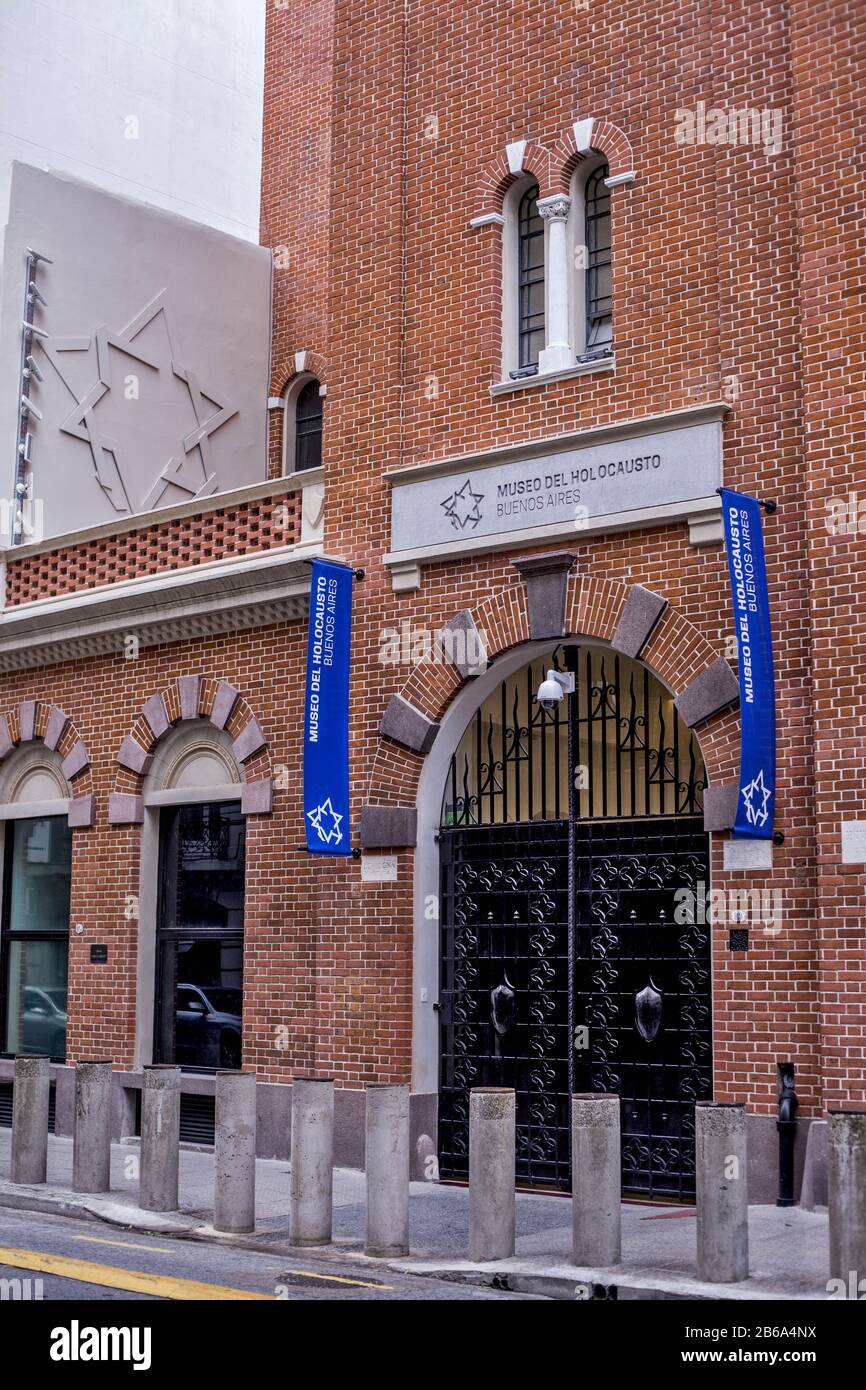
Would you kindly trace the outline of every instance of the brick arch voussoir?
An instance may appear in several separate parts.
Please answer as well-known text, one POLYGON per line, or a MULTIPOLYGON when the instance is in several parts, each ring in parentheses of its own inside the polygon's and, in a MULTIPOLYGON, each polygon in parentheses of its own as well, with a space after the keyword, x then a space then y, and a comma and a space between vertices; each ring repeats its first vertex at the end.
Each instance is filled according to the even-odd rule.
POLYGON ((610 178, 619 178, 634 173, 634 157, 631 143, 623 130, 606 119, 594 121, 589 149, 578 149, 573 128, 562 134, 557 140, 551 151, 552 176, 558 192, 568 192, 572 175, 581 162, 595 153, 604 155, 607 159, 610 178))
MULTIPOLYGON (((697 678, 723 656, 676 607, 668 605, 638 659, 677 697, 697 678)), ((574 573, 569 580, 565 613, 565 636, 611 642, 632 586, 630 582, 574 573)), ((484 600, 471 614, 478 631, 482 634, 488 662, 492 662, 517 645, 530 641, 529 621, 524 584, 516 582, 484 600)), ((367 798, 370 805, 403 806, 414 804, 424 757, 380 734, 373 760, 367 798)), ((736 780, 739 766, 740 717, 737 707, 727 707, 700 723, 695 730, 711 786, 736 780)), ((440 669, 423 662, 409 674, 398 693, 434 722, 439 722, 466 681, 451 665, 444 681, 440 669)))
POLYGON ((12 709, 0 715, 0 764, 18 748, 40 742, 60 758, 62 772, 69 790, 70 802, 76 805, 70 809, 70 824, 76 827, 92 824, 92 801, 93 775, 88 751, 77 725, 58 705, 36 699, 21 702, 12 709))
POLYGON ((273 369, 270 383, 269 394, 274 397, 282 395, 290 385, 293 379, 300 375, 313 375, 323 384, 328 384, 329 365, 325 356, 315 350, 306 350, 303 372, 297 370, 295 353, 291 353, 280 359, 273 369))
POLYGON ((231 737, 234 760, 243 778, 242 797, 245 812, 252 814, 269 812, 272 804, 273 772, 270 748, 251 706, 245 696, 228 681, 214 674, 180 676, 149 697, 121 742, 116 755, 117 768, 113 792, 110 799, 110 819, 117 823, 140 819, 140 802, 146 778, 159 743, 176 727, 201 721, 226 732, 231 737))
POLYGON ((548 196, 559 189, 551 185, 551 152, 543 145, 534 141, 528 141, 523 153, 521 169, 516 173, 510 169, 507 154, 503 152, 483 166, 476 185, 474 215, 479 216, 502 213, 505 195, 513 182, 526 174, 534 175, 538 183, 540 197, 548 196))

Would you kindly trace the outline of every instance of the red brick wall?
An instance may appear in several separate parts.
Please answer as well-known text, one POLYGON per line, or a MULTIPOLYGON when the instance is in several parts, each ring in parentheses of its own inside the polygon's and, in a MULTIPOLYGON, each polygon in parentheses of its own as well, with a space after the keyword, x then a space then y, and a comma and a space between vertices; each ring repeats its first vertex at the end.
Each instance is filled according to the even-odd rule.
MULTIPOLYGON (((863 483, 858 351, 862 183, 854 181, 859 6, 840 0, 818 7, 779 0, 676 0, 664 7, 596 0, 587 8, 538 0, 509 5, 384 0, 296 1, 269 8, 262 236, 276 251, 272 393, 282 389, 302 348, 326 382, 326 550, 367 568, 356 601, 351 747, 353 820, 367 799, 383 799, 378 723, 389 699, 414 673, 379 662, 381 634, 404 620, 433 631, 461 607, 476 611, 499 594, 517 612, 522 591, 507 553, 427 566, 419 592, 395 596, 381 557, 388 547, 389 499, 385 469, 727 398, 725 482, 780 502, 765 528, 775 626, 779 747, 778 821, 786 838, 767 877, 724 875, 719 837, 713 848, 714 886, 781 888, 786 912, 778 936, 753 929, 748 956, 729 954, 725 925, 714 931, 715 1095, 775 1111, 775 1061, 794 1059, 804 1114, 819 1110, 822 1098, 864 1100, 862 875, 839 866, 839 814, 861 815, 863 792, 860 537, 832 541, 822 526, 826 497, 863 483), (490 168, 510 141, 526 138, 553 161, 573 120, 591 115, 618 128, 633 148, 636 181, 613 191, 616 371, 491 397, 499 349, 499 231, 471 228, 490 168), (676 145, 674 112, 697 104, 781 111, 785 138, 777 156, 746 146, 676 145)), ((290 768, 289 786, 277 791, 274 816, 249 822, 245 1059, 273 1080, 316 1065, 348 1084, 409 1077, 411 1023, 412 851, 400 852, 398 885, 362 885, 357 862, 310 861, 303 854, 299 775, 303 632, 300 624, 145 651, 136 663, 106 658, 0 680, 0 709, 33 695, 62 704, 88 741, 97 796, 97 827, 75 833, 73 918, 89 928, 73 949, 72 1047, 130 1058, 134 1005, 134 926, 122 917, 126 893, 137 893, 137 830, 104 825, 115 751, 148 695, 182 673, 220 674, 241 688, 267 735, 273 764, 290 768), (121 947, 108 974, 90 966, 86 947, 96 931, 121 947), (275 1048, 278 1025, 289 1025, 289 1050, 275 1048)), ((654 648, 672 666, 694 662, 695 633, 716 653, 732 630, 722 548, 693 548, 685 524, 571 541, 580 577, 643 584, 668 598, 672 610, 654 648)), ((731 778, 732 715, 701 732, 710 766, 731 778)), ((399 795, 411 791, 419 760, 405 758, 399 795)), ((21 594, 51 581, 29 569, 21 594)), ((273 428, 270 466, 279 470, 281 440, 273 428)), ((415 673, 414 694, 424 704, 427 677, 415 673)))
MULTIPOLYGON (((331 190, 332 111, 335 98, 333 37, 335 0, 287 0, 267 6, 261 229, 263 242, 274 254, 272 395, 280 395, 295 371, 294 354, 305 350, 314 356, 305 365, 327 383, 328 306, 331 271, 329 232, 331 190)), ((271 416, 270 449, 271 477, 282 472, 282 420, 277 412, 271 416)))
POLYGON ((864 538, 866 507, 857 515, 857 503, 866 500, 866 453, 863 430, 864 351, 863 247, 866 218, 860 115, 866 43, 866 9, 838 0, 816 7, 799 1, 792 6, 790 42, 796 144, 800 357, 804 489, 798 499, 804 517, 809 571, 814 745, 810 750, 818 860, 818 911, 812 928, 821 953, 817 995, 825 1101, 833 1105, 866 1098, 866 988, 863 867, 841 864, 840 819, 864 818, 866 779, 863 730, 866 710, 864 538), (830 534, 832 498, 846 501, 854 528, 830 534))
MULTIPOLYGON (((717 1096, 742 1098, 769 1114, 775 1107, 777 1060, 795 1059, 805 1111, 814 1106, 820 1087, 817 1031, 806 545, 799 500, 803 486, 797 287, 798 249, 786 5, 730 3, 714 9, 683 0, 658 12, 641 5, 552 6, 544 0, 513 6, 411 3, 404 32, 402 6, 353 2, 338 5, 331 308, 332 385, 329 399, 327 545, 368 568, 358 596, 356 698, 353 746, 357 803, 367 795, 378 718, 409 672, 380 666, 376 654, 381 631, 405 619, 432 630, 463 606, 474 610, 503 586, 517 584, 507 555, 429 566, 419 593, 395 597, 378 557, 387 546, 389 498, 383 470, 489 447, 737 395, 725 428, 725 481, 781 503, 766 530, 776 631, 779 710, 779 825, 786 837, 772 876, 731 879, 736 886, 779 886, 785 894, 785 921, 778 937, 755 931, 747 958, 727 953, 727 929, 716 929, 715 988, 717 1096), (487 387, 499 377, 499 231, 491 226, 472 231, 482 172, 516 138, 554 150, 574 119, 591 115, 621 127, 634 149, 636 180, 613 193, 616 372, 491 398, 487 387), (779 109, 788 139, 772 159, 756 148, 676 145, 674 112, 701 99, 712 104, 779 109)), ((684 525, 606 538, 574 537, 581 573, 635 581, 662 592, 717 650, 731 630, 723 551, 691 548, 684 525)), ((382 922, 397 931, 408 917, 402 891, 374 890, 382 922)), ((714 884, 725 885, 717 844, 714 884)), ((351 921, 363 930, 361 903, 351 921)))

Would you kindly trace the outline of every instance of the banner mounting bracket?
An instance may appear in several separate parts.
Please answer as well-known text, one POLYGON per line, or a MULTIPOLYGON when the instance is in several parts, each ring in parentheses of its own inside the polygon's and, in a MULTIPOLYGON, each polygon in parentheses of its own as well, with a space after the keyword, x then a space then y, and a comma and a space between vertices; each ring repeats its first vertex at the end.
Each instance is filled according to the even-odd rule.
MULTIPOLYGON (((754 499, 761 508, 765 510, 767 514, 772 514, 776 512, 778 508, 778 503, 774 500, 766 500, 756 498, 754 499)), ((719 496, 727 489, 718 486, 715 490, 719 496)), ((732 488, 726 490, 734 491, 732 488)))

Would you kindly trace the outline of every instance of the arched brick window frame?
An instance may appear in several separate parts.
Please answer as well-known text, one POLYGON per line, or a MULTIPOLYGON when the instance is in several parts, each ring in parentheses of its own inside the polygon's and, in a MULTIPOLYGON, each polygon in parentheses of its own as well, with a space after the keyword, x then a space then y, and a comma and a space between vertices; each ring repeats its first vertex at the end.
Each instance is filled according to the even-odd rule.
POLYGON ((75 724, 58 705, 38 700, 28 700, 18 704, 13 710, 0 714, 0 767, 19 749, 40 744, 54 755, 67 786, 69 799, 68 817, 70 828, 77 829, 93 825, 94 805, 90 760, 87 748, 75 724))
POLYGON ((240 774, 242 812, 246 815, 267 815, 272 811, 273 784, 270 754, 265 736, 248 702, 230 682, 212 675, 189 675, 180 677, 162 690, 154 693, 145 703, 131 730, 122 740, 116 758, 118 768, 114 789, 109 798, 109 823, 116 825, 141 823, 144 818, 143 788, 158 744, 169 732, 183 722, 207 721, 212 728, 225 731, 231 739, 231 751, 240 774))
MULTIPOLYGON (((740 754, 740 726, 737 678, 727 661, 683 614, 661 596, 620 580, 575 573, 572 556, 559 553, 533 556, 515 562, 516 579, 471 611, 464 610, 446 622, 442 632, 473 632, 488 664, 517 646, 544 638, 553 641, 571 638, 599 641, 640 660, 674 696, 685 722, 695 729, 710 782, 705 799, 705 828, 716 831, 731 827, 736 804, 740 754), (551 591, 562 608, 553 624, 549 623, 551 591)), ((414 846, 419 781, 424 759, 434 742, 441 719, 459 690, 472 678, 470 671, 451 662, 419 664, 384 709, 367 795, 361 810, 361 845, 366 849, 414 846)))
POLYGON ((329 364, 325 356, 315 350, 301 350, 281 360, 276 364, 272 373, 269 390, 269 477, 276 478, 283 476, 285 459, 285 402, 295 382, 315 377, 326 389, 330 374, 329 364))
MULTIPOLYGON (((534 141, 515 141, 482 167, 477 183, 471 227, 480 233, 482 239, 477 249, 478 271, 491 306, 481 325, 481 351, 486 362, 501 363, 505 375, 513 355, 507 331, 503 342, 503 314, 504 272, 507 265, 508 216, 507 193, 514 183, 532 174, 539 186, 539 204, 550 198, 550 212, 555 215, 554 201, 572 197, 575 172, 583 161, 597 162, 601 156, 608 164, 607 186, 613 190, 622 185, 628 185, 636 178, 632 147, 624 131, 609 120, 587 117, 578 120, 546 146, 534 141)), ((613 305, 629 273, 628 248, 630 240, 627 213, 616 198, 612 206, 614 254, 613 305)), ((570 334, 572 351, 581 351, 572 321, 570 334)))

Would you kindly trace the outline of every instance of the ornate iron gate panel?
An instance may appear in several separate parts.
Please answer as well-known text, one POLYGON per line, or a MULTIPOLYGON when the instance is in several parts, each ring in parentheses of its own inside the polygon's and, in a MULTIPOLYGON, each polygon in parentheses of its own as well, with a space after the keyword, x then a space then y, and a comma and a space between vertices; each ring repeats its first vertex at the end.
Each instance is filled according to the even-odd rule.
POLYGON ((443 945, 440 1002, 442 1033, 439 1135, 440 1169, 443 1176, 465 1178, 468 1174, 468 1106, 471 1087, 508 1086, 516 1090, 518 1181, 567 1188, 569 1180, 569 1003, 570 965, 568 826, 564 821, 450 831, 442 839, 442 921, 443 945))
POLYGON ((575 1091, 619 1094, 622 1099, 623 1190, 631 1194, 672 1199, 694 1198, 694 1101, 711 1097, 710 932, 676 901, 675 892, 708 883, 708 842, 700 818, 660 819, 650 821, 577 823, 574 827, 574 955, 575 1091))
POLYGON ((661 684, 637 663, 601 649, 571 645, 531 664, 500 685, 476 712, 451 763, 443 798, 441 825, 441 1056, 439 1146, 441 1175, 462 1178, 468 1174, 468 1100, 472 1086, 513 1086, 517 1096, 517 1181, 567 1189, 570 1182, 569 1096, 576 1090, 622 1095, 623 1190, 644 1196, 687 1199, 694 1195, 693 1102, 711 1094, 710 943, 706 926, 678 918, 676 890, 708 883, 708 843, 700 814, 705 775, 699 748, 661 684), (575 692, 548 712, 533 701, 541 677, 559 658, 575 676, 575 692))

